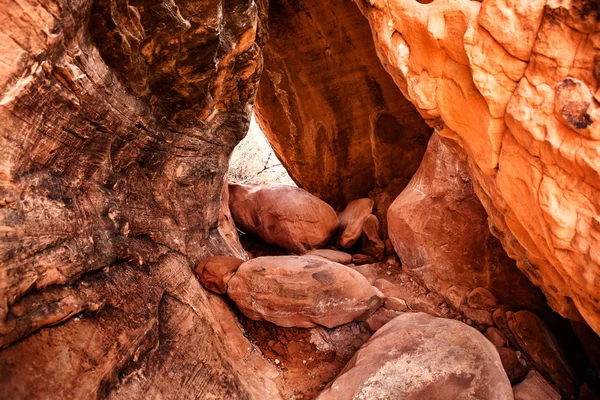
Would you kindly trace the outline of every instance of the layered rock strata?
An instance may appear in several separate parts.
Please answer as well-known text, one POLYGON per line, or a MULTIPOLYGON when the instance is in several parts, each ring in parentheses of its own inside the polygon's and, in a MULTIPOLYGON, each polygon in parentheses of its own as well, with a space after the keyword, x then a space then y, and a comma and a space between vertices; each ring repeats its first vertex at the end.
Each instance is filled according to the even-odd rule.
POLYGON ((191 271, 205 257, 217 254, 244 257, 227 209, 227 192, 222 192, 229 153, 247 130, 250 110, 262 67, 261 50, 265 37, 266 10, 262 1, 161 1, 71 0, 49 1, 20 0, 4 3, 0 26, 2 55, 0 76, 0 274, 0 398, 146 398, 150 397, 183 398, 200 395, 206 398, 279 398, 269 365, 245 354, 251 344, 232 340, 233 330, 225 332, 228 308, 215 308, 191 271))

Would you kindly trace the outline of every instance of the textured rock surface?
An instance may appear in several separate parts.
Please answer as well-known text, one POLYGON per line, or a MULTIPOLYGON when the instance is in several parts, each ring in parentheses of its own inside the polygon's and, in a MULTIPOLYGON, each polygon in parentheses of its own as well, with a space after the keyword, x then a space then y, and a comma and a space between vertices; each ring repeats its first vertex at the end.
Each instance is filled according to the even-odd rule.
POLYGON ((196 268, 195 271, 196 276, 202 285, 206 288, 218 294, 224 294, 229 280, 244 261, 244 260, 235 257, 219 256, 212 256, 201 261, 196 268))
POLYGON ((477 287, 486 288, 504 304, 535 310, 544 308, 545 300, 537 288, 530 283, 503 250, 499 241, 491 235, 487 222, 487 215, 475 193, 469 175, 463 166, 442 142, 438 135, 434 133, 421 165, 406 188, 396 199, 388 210, 388 234, 403 265, 403 270, 420 280, 430 289, 445 297, 457 309, 468 302, 467 294, 477 287))
POLYGON ((338 219, 334 210, 326 203, 302 189, 287 185, 261 185, 255 186, 232 184, 229 187, 229 205, 235 223, 238 228, 247 233, 253 233, 268 243, 277 245, 299 254, 303 254, 312 248, 321 246, 328 242, 338 226, 338 219))
POLYGON ((256 102, 258 121, 278 156, 296 183, 336 207, 342 207, 351 200, 367 196, 372 189, 387 186, 394 181, 400 181, 401 185, 394 189, 394 197, 408 181, 418 166, 431 131, 410 103, 399 92, 379 61, 373 47, 367 22, 352 2, 339 0, 325 2, 312 0, 279 0, 270 2, 269 17, 269 41, 265 49, 265 68, 256 102))
POLYGON ((344 248, 348 248, 354 245, 361 236, 364 223, 371 214, 374 204, 373 200, 366 198, 362 198, 350 201, 343 211, 339 215, 339 225, 337 237, 337 241, 338 245, 344 248))
POLYGON ((555 383, 565 394, 573 394, 575 389, 575 380, 572 368, 566 360, 566 356, 565 351, 548 327, 541 319, 531 312, 525 311, 520 311, 515 313, 507 312, 507 319, 508 325, 515 339, 516 343, 534 365, 550 382, 555 383))
POLYGON ((330 328, 359 319, 364 320, 369 314, 380 306, 384 296, 368 282, 366 278, 351 268, 329 261, 310 257, 290 256, 277 257, 259 257, 244 263, 229 282, 227 294, 236 304, 245 316, 254 320, 265 320, 284 327, 312 327, 322 325, 330 328))
POLYGON ((236 359, 219 323, 228 309, 214 310, 191 270, 200 260, 215 253, 241 256, 241 248, 226 210, 226 196, 221 191, 230 152, 247 129, 250 109, 261 70, 265 14, 263 1, 156 1, 70 0, 48 1, 23 0, 4 2, 1 20, 0 110, 0 338, 0 398, 190 398, 275 398, 279 396, 268 374, 254 364, 254 358, 236 359))
POLYGON ((561 398, 560 394, 536 371, 532 370, 523 381, 514 387, 514 400, 538 400, 542 399, 547 400, 560 400, 561 398))
POLYGON ((341 251, 329 249, 318 249, 309 251, 304 255, 308 256, 312 256, 324 258, 337 263, 344 264, 350 264, 352 261, 352 255, 341 251))
POLYGON ((476 330, 458 321, 437 318, 421 313, 404 313, 389 322, 376 332, 368 342, 359 350, 329 387, 316 398, 320 400, 357 400, 396 399, 430 399, 443 400, 466 399, 512 400, 513 396, 511 387, 494 346, 490 343, 476 330))
POLYGON ((598 110, 598 59, 600 55, 600 11, 597 0, 539 0, 526 2, 509 0, 436 0, 432 2, 409 0, 356 0, 371 25, 379 57, 407 98, 411 100, 428 122, 457 143, 468 157, 469 168, 476 183, 476 189, 507 252, 534 283, 543 289, 553 308, 564 316, 577 320, 582 316, 596 331, 600 333, 600 291, 597 286, 600 275, 600 226, 598 214, 600 207, 600 158, 598 110))

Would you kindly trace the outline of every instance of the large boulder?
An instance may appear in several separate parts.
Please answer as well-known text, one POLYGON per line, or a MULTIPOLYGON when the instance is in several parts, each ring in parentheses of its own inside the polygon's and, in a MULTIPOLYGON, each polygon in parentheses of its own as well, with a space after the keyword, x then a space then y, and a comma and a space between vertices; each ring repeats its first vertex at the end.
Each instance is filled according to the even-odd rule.
POLYGON ((496 350, 480 332, 458 321, 433 317, 423 313, 404 313, 390 321, 377 331, 371 338, 353 357, 338 376, 316 399, 321 400, 345 400, 424 399, 447 400, 467 399, 488 400, 513 400, 513 392, 496 350))
POLYGON ((321 246, 328 242, 338 226, 337 215, 331 206, 302 189, 293 186, 283 185, 259 185, 255 186, 234 184, 229 184, 229 202, 231 213, 237 227, 247 233, 251 233, 256 235, 266 242, 280 246, 298 254, 302 254, 313 248, 321 246))
POLYGON ((490 232, 487 221, 487 215, 474 191, 469 174, 461 163, 444 144, 438 134, 433 134, 426 153, 418 170, 408 185, 388 209, 388 231, 389 237, 403 265, 403 270, 422 282, 430 289, 440 294, 457 308, 468 305, 467 294, 476 288, 487 288, 502 304, 537 310, 545 308, 545 300, 538 289, 530 283, 503 250, 501 244, 490 232))
POLYGON ((582 317, 600 334, 600 291, 597 286, 600 276, 600 146, 600 117, 598 101, 598 60, 600 56, 600 42, 593 40, 600 31, 598 1, 437 0, 433 1, 398 0, 355 0, 370 23, 378 55, 398 86, 429 123, 454 142, 466 158, 477 193, 488 213, 493 227, 508 253, 532 282, 542 288, 552 307, 564 316, 580 322, 582 317))
POLYGON ((346 266, 314 257, 292 256, 276 256, 274 257, 259 257, 243 263, 228 283, 228 294, 244 315, 253 320, 263 320, 285 327, 314 327, 320 325, 330 328, 356 320, 364 320, 376 309, 380 306, 384 296, 358 272, 346 266))

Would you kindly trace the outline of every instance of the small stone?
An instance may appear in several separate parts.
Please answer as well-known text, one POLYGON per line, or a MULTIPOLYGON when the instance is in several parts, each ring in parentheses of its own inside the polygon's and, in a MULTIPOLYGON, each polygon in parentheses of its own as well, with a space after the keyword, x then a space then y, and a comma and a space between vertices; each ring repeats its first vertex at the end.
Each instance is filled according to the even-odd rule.
POLYGON ((489 327, 486 331, 484 335, 493 344, 497 347, 502 347, 507 345, 508 341, 505 335, 498 329, 494 327, 489 327))
POLYGON ((385 301, 384 302, 384 306, 385 308, 397 311, 404 311, 408 310, 407 303, 402 299, 394 297, 386 297, 385 301))
POLYGON ((368 255, 362 254, 354 254, 352 260, 352 261, 355 265, 359 265, 373 263, 376 261, 374 258, 368 255))
POLYGON ((522 382, 518 384, 513 388, 514 396, 514 400, 560 400, 562 396, 535 370, 531 370, 522 382))
POLYGON ((338 245, 344 248, 348 248, 354 245, 361 236, 364 223, 371 213, 374 205, 374 201, 367 198, 363 198, 350 201, 342 213, 340 213, 338 217, 339 221, 337 240, 338 245))
POLYGON ((223 294, 226 292, 227 284, 235 272, 244 261, 237 258, 225 256, 212 256, 201 261, 196 268, 195 271, 196 276, 202 285, 207 289, 219 294, 223 294))
POLYGON ((368 216, 363 225, 362 232, 362 250, 365 254, 370 255, 379 260, 383 258, 385 250, 385 245, 379 235, 380 224, 376 216, 372 214, 368 216))
POLYGON ((515 351, 509 348, 505 347, 498 347, 497 349, 503 366, 508 375, 519 365, 519 361, 517 355, 515 351))
POLYGON ((352 263, 352 255, 341 251, 329 249, 315 249, 317 250, 312 250, 305 254, 305 256, 316 256, 324 258, 334 262, 346 265, 352 263))
POLYGON ((479 287, 472 290, 467 296, 467 302, 468 306, 472 308, 483 309, 494 308, 497 304, 497 299, 489 290, 479 287))

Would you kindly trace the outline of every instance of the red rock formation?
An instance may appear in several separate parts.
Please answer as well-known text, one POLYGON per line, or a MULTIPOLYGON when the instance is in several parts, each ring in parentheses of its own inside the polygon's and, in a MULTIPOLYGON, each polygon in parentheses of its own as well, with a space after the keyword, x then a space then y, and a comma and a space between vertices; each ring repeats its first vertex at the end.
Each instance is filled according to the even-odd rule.
POLYGON ((246 262, 241 266, 229 282, 227 294, 247 317, 259 321, 263 320, 285 327, 314 327, 320 325, 330 328, 357 320, 364 320, 381 305, 384 296, 359 273, 349 267, 326 260, 313 257, 281 256, 278 257, 259 257, 246 262))
POLYGON ((340 0, 326 2, 310 0, 276 0, 269 3, 269 41, 265 49, 265 67, 256 101, 256 113, 260 124, 276 153, 296 183, 336 207, 342 207, 351 200, 368 195, 374 188, 387 186, 394 181, 401 181, 393 190, 394 197, 408 181, 418 166, 431 132, 410 103, 401 95, 377 58, 370 37, 369 27, 357 8, 351 2, 340 0))
POLYGON ((470 173, 474 178, 476 190, 505 249, 532 281, 543 289, 553 308, 566 317, 580 321, 580 314, 596 331, 600 333, 600 289, 600 228, 598 213, 600 202, 598 95, 599 84, 598 69, 600 24, 598 2, 589 0, 545 1, 486 0, 482 2, 464 0, 437 0, 430 2, 407 0, 355 0, 371 25, 379 57, 407 98, 415 104, 423 117, 443 135, 455 141, 467 157, 470 173))
POLYGON ((280 246, 298 254, 302 254, 313 248, 325 245, 338 228, 338 218, 333 208, 323 201, 298 187, 286 185, 259 185, 255 186, 247 185, 229 184, 229 203, 231 212, 237 227, 246 233, 254 234, 266 242, 280 246))
POLYGON ((262 1, 164 1, 70 0, 48 1, 21 0, 4 3, 1 17, 0 122, 0 316, 0 398, 94 398, 98 397, 141 398, 183 398, 199 395, 215 398, 278 398, 268 363, 245 357, 249 344, 230 339, 234 331, 225 332, 221 322, 227 319, 228 308, 215 308, 191 271, 201 259, 214 254, 243 255, 220 199, 229 155, 245 131, 262 64, 265 12, 262 1))
POLYGON ((399 398, 448 400, 461 399, 478 399, 513 400, 513 395, 511 387, 494 346, 490 343, 476 330, 460 322, 446 319, 437 318, 421 313, 403 313, 377 331, 371 338, 354 356, 330 386, 317 397, 318 400, 383 399, 399 398))
POLYGON ((464 167, 441 141, 438 135, 433 134, 426 153, 419 168, 408 185, 388 210, 388 233, 405 271, 424 283, 428 288, 440 294, 457 309, 466 306, 478 308, 474 297, 469 305, 467 295, 476 288, 486 288, 504 304, 534 310, 543 310, 546 302, 537 289, 523 275, 512 260, 507 257, 498 240, 491 235, 487 222, 487 215, 473 189, 470 176, 464 167))

